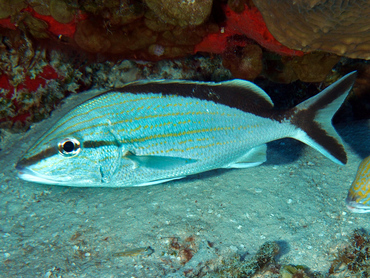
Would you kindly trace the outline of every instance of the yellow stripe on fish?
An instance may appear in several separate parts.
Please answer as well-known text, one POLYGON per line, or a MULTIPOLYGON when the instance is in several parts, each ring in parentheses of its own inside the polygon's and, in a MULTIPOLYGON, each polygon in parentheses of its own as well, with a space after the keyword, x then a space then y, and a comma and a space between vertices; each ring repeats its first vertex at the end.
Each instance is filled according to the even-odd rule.
POLYGON ((347 75, 318 94, 289 110, 283 111, 274 109, 272 101, 262 89, 250 82, 241 80, 235 80, 217 83, 208 82, 174 81, 147 81, 130 83, 123 87, 103 92, 78 105, 66 114, 31 147, 18 162, 16 166, 20 178, 29 181, 41 183, 71 186, 88 186, 123 187, 155 184, 218 168, 242 168, 256 166, 266 161, 266 143, 280 138, 289 137, 299 140, 314 148, 333 161, 340 164, 346 164, 346 154, 340 138, 331 124, 331 119, 348 94, 356 78, 356 72, 347 75))
POLYGON ((346 200, 347 208, 351 211, 357 213, 365 213, 370 212, 370 155, 361 162, 358 168, 355 179, 352 184, 349 190, 346 200))

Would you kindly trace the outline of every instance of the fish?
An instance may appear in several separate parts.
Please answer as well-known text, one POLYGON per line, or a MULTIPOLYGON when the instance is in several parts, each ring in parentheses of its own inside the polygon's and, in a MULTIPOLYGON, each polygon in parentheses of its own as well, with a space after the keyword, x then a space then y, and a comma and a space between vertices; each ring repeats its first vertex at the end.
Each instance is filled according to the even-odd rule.
POLYGON ((120 252, 114 253, 113 252, 112 257, 133 257, 141 255, 145 256, 149 256, 154 253, 154 249, 152 247, 148 246, 149 247, 141 247, 127 250, 120 252))
POLYGON ((319 93, 290 109, 283 110, 275 109, 272 101, 265 91, 251 82, 237 79, 220 82, 205 82, 173 80, 142 81, 129 83, 120 88, 106 90, 75 106, 61 118, 24 153, 15 166, 20 179, 32 182, 65 186, 90 187, 128 187, 154 185, 215 169, 245 168, 257 166, 266 161, 266 143, 286 137, 297 139, 312 147, 334 162, 343 165, 347 162, 347 157, 342 141, 330 121, 349 93, 356 79, 356 71, 348 74, 319 93))
POLYGON ((345 201, 347 207, 351 212, 358 213, 366 213, 370 212, 370 155, 361 162, 359 166, 357 171, 356 176, 349 190, 345 201))

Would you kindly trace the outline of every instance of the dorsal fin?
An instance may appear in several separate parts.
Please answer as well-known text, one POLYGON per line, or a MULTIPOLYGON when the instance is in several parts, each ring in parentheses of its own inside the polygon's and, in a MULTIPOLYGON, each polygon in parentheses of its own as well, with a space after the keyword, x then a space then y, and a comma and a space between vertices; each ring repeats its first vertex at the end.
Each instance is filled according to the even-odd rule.
POLYGON ((266 116, 266 112, 271 110, 273 108, 273 104, 269 96, 260 88, 251 82, 239 79, 233 80, 215 83, 216 82, 201 82, 195 81, 173 80, 135 81, 137 82, 130 83, 121 88, 112 89, 110 92, 118 92, 140 94, 152 93, 166 95, 174 95, 186 97, 191 97, 214 102, 220 104, 226 105, 246 112, 261 116, 266 116))
MULTIPOLYGON (((241 93, 248 94, 253 94, 257 95, 263 99, 264 100, 268 102, 271 107, 270 108, 271 110, 274 106, 274 105, 271 99, 264 90, 259 87, 253 83, 245 80, 239 79, 233 79, 235 80, 225 81, 217 84, 221 84, 230 87, 230 89, 237 89, 241 91, 241 93)), ((269 104, 265 104, 266 106, 269 104)))

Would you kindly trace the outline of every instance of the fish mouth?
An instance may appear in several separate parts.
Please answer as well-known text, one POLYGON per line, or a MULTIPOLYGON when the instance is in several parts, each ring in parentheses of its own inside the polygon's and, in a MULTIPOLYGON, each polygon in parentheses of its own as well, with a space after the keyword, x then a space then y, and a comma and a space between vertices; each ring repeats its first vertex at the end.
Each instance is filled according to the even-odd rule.
POLYGON ((93 186, 97 183, 93 178, 85 177, 82 179, 77 180, 72 176, 55 176, 51 177, 47 175, 41 174, 33 170, 28 167, 24 167, 18 164, 15 167, 18 172, 18 177, 23 180, 36 183, 53 185, 70 186, 85 187, 89 187, 93 186))
POLYGON ((345 201, 346 203, 347 209, 354 213, 369 213, 370 211, 370 206, 356 202, 354 199, 348 196, 345 201))
POLYGON ((66 180, 68 178, 61 178, 59 179, 51 178, 45 175, 40 174, 33 170, 28 168, 29 167, 23 167, 18 165, 17 164, 16 169, 18 172, 18 177, 21 179, 26 181, 39 183, 46 184, 64 184, 70 181, 70 179, 66 180))

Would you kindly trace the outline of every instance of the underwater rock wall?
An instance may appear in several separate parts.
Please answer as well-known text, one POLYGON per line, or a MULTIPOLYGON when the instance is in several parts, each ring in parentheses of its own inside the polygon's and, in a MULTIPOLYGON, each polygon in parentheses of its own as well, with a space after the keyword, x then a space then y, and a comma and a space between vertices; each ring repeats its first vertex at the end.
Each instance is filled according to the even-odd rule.
MULTIPOLYGON (((72 93, 78 93, 94 87, 110 87, 106 83, 93 75, 116 75, 111 68, 101 64, 119 65, 125 58, 138 62, 135 67, 127 72, 150 72, 154 67, 157 72, 168 73, 169 69, 152 66, 159 61, 171 61, 175 71, 180 67, 183 73, 175 77, 198 80, 223 80, 234 78, 253 80, 260 78, 272 82, 289 84, 296 81, 322 83, 317 85, 320 89, 334 82, 344 74, 357 68, 364 77, 369 70, 367 62, 350 60, 346 57, 367 59, 370 55, 366 45, 368 38, 366 31, 366 11, 370 5, 364 2, 348 5, 339 1, 333 1, 331 10, 329 3, 317 1, 308 2, 276 1, 270 7, 264 1, 238 0, 175 1, 163 0, 116 0, 112 1, 94 0, 81 1, 59 0, 42 0, 14 1, 0 0, 0 122, 4 127, 23 126, 46 117, 62 99, 72 93), (199 69, 196 65, 203 64, 206 58, 209 68, 217 68, 222 72, 221 77, 199 69), (108 69, 105 73, 99 73, 98 67, 108 69)), ((355 99, 361 109, 369 110, 369 95, 364 93, 370 85, 363 77, 355 99)), ((150 77, 142 74, 120 78, 131 81, 150 77)), ((159 74, 157 78, 175 78, 171 74, 159 74)), ((356 113, 367 118, 368 112, 356 113)))

